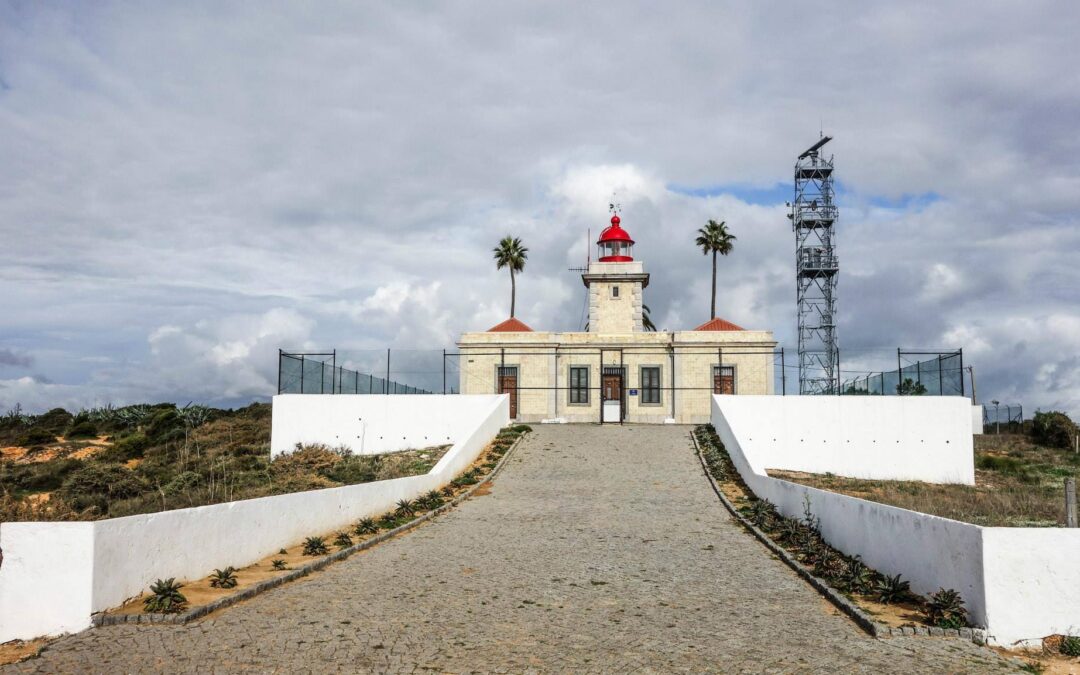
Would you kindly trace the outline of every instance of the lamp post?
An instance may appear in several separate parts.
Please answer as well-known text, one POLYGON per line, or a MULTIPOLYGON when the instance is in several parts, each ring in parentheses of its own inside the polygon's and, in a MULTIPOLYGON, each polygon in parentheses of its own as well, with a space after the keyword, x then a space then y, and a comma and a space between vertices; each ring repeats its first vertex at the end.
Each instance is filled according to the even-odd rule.
POLYGON ((1000 421, 998 415, 998 411, 999 401, 997 400, 990 401, 994 404, 995 408, 995 414, 996 434, 1000 434, 1000 421))

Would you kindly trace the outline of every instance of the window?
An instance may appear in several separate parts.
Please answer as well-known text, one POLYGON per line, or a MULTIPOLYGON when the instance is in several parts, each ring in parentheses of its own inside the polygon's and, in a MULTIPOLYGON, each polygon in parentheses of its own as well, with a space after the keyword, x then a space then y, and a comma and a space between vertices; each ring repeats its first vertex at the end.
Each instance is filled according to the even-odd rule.
POLYGON ((612 286, 612 297, 614 298, 618 298, 619 296, 619 286, 612 286))
POLYGON ((735 370, 734 366, 713 366, 713 390, 714 394, 726 394, 731 395, 735 394, 735 370))
POLYGON ((570 369, 569 386, 569 404, 575 404, 584 405, 589 403, 589 368, 586 366, 572 366, 570 369))
POLYGON ((644 405, 657 405, 661 403, 661 369, 657 366, 643 366, 641 369, 641 383, 640 402, 644 405))

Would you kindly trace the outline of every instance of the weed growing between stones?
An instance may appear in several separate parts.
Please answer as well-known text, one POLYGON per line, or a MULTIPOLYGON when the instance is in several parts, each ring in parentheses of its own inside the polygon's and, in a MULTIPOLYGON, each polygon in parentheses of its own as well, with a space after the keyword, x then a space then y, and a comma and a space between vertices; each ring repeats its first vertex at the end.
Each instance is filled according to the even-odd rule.
POLYGON ((959 628, 968 626, 968 616, 959 593, 951 589, 941 589, 928 600, 911 592, 909 582, 896 575, 891 577, 883 575, 867 566, 859 556, 849 556, 829 545, 821 535, 819 519, 813 514, 809 498, 804 505, 802 518, 784 517, 770 501, 757 498, 742 481, 712 424, 695 427, 694 434, 709 472, 725 491, 731 487, 733 501, 746 503, 737 508, 746 519, 819 577, 844 594, 854 598, 859 597, 884 604, 907 603, 916 607, 927 625, 943 628, 959 628))

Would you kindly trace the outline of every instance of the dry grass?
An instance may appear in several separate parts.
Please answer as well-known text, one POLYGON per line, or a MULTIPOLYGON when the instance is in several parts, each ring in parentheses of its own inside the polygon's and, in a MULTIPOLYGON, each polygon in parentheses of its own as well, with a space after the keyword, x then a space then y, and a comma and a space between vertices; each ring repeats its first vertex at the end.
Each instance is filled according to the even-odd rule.
POLYGON ((1025 436, 1015 435, 975 436, 976 486, 943 485, 912 481, 883 481, 854 479, 835 476, 768 469, 770 476, 863 499, 984 526, 1035 527, 1064 526, 1064 477, 1080 477, 1080 456, 1070 452, 1036 445, 1025 436))

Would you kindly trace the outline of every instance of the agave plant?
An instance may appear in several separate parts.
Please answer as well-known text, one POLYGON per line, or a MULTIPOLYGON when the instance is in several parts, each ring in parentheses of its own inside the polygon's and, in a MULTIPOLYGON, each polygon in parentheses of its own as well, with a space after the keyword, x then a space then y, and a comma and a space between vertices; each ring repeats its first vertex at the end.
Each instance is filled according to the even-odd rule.
POLYGON ((857 593, 866 593, 870 591, 873 585, 873 573, 863 562, 860 556, 857 555, 849 562, 847 570, 842 580, 842 584, 850 591, 857 593))
POLYGON ((765 498, 754 502, 747 511, 747 517, 754 525, 760 528, 770 524, 776 512, 775 505, 765 498))
POLYGON ((341 531, 336 534, 334 541, 334 544, 340 548, 346 548, 353 545, 353 540, 350 534, 345 531, 341 531))
POLYGON ((392 513, 388 513, 380 518, 377 523, 380 528, 388 530, 396 528, 401 524, 396 516, 392 513))
POLYGON ((223 569, 215 569, 210 576, 210 587, 226 589, 236 587, 238 582, 236 577, 235 570, 231 565, 223 569))
POLYGON ((323 538, 316 536, 306 538, 303 544, 303 554, 310 556, 324 555, 328 553, 328 548, 323 538))
POLYGON ((198 427, 208 421, 211 415, 211 409, 205 406, 190 403, 177 411, 178 416, 189 428, 193 429, 198 427))
POLYGON ((276 559, 271 561, 272 568, 275 570, 287 570, 288 568, 285 560, 281 559, 276 559))
POLYGON ((961 628, 967 626, 967 612, 960 594, 955 590, 942 588, 931 595, 925 609, 926 619, 934 626, 945 628, 961 628))
POLYGON ((874 593, 880 603, 887 604, 891 604, 902 601, 910 597, 910 585, 908 581, 902 581, 900 573, 892 577, 886 575, 879 579, 874 586, 874 593))
POLYGON ((144 600, 144 610, 151 613, 178 613, 187 606, 187 598, 180 592, 181 584, 175 582, 174 577, 163 580, 159 579, 149 587, 151 595, 144 600))
POLYGON ((395 511, 395 514, 400 517, 410 517, 415 515, 415 505, 407 499, 402 499, 397 502, 397 507, 395 511))
POLYGON ((359 536, 376 533, 379 531, 379 527, 373 519, 369 518, 364 518, 357 522, 354 528, 354 533, 359 536))

